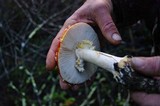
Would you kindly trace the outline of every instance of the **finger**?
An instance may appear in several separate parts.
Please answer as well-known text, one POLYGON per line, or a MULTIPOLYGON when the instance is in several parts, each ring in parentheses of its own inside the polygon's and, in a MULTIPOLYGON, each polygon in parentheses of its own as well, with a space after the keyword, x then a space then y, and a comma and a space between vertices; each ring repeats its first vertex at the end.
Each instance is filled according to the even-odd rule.
POLYGON ((69 83, 63 80, 63 79, 60 75, 60 80, 59 81, 60 87, 64 90, 70 89, 74 90, 78 90, 81 85, 80 84, 78 85, 75 84, 75 85, 69 83))
POLYGON ((52 70, 55 66, 56 61, 55 60, 55 56, 58 49, 59 43, 61 38, 63 34, 65 29, 67 29, 67 27, 76 23, 76 20, 72 17, 71 16, 68 20, 67 19, 65 23, 57 35, 53 40, 47 55, 46 60, 46 69, 48 70, 52 70))
POLYGON ((60 75, 60 79, 59 82, 62 89, 66 90, 67 89, 71 89, 75 91, 79 89, 81 88, 79 87, 82 87, 86 85, 89 86, 91 85, 95 76, 92 76, 91 79, 86 81, 86 83, 76 84, 71 84, 63 80, 63 79, 60 75))
POLYGON ((81 85, 74 85, 67 82, 63 80, 63 79, 60 75, 60 80, 59 81, 60 87, 64 90, 70 89, 74 90, 78 90, 80 86, 81 85))
POLYGON ((158 94, 149 94, 141 92, 135 92, 131 94, 131 100, 132 100, 138 104, 140 106, 160 106, 160 102, 159 98, 160 100, 160 95, 158 94))
POLYGON ((59 83, 61 88, 64 90, 66 90, 70 88, 71 87, 67 82, 63 81, 64 80, 60 77, 59 83))
POLYGON ((73 85, 72 87, 72 91, 73 90, 75 91, 79 89, 81 85, 73 85))
POLYGON ((109 11, 107 8, 108 7, 102 6, 98 8, 95 10, 96 15, 95 13, 94 17, 95 15, 95 20, 98 24, 99 28, 101 29, 102 33, 107 40, 111 43, 114 44, 118 44, 120 43, 122 39, 121 36, 120 36, 118 31, 113 21, 109 11))
POLYGON ((132 58, 132 65, 134 69, 144 74, 151 76, 160 76, 160 56, 156 56, 154 57, 136 57, 132 58))

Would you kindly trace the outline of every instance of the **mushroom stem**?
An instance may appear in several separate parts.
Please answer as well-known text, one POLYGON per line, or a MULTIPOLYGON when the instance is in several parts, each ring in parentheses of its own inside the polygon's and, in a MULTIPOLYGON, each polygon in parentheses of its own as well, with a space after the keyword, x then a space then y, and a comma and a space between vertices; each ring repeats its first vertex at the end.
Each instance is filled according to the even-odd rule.
POLYGON ((155 78, 145 76, 133 70, 131 66, 131 57, 127 56, 123 57, 118 57, 98 51, 100 48, 98 39, 97 35, 91 26, 85 23, 78 23, 74 25, 65 30, 59 46, 56 58, 58 57, 57 62, 58 60, 58 65, 60 72, 61 75, 63 79, 64 80, 72 84, 79 84, 84 82, 90 78, 96 71, 98 66, 112 73, 116 81, 121 84, 126 86, 129 89, 137 91, 144 91, 152 93, 160 93, 160 80, 154 79, 155 78))
POLYGON ((93 50, 87 49, 76 49, 77 60, 76 64, 75 68, 76 67, 79 72, 81 72, 85 71, 84 67, 84 63, 83 61, 89 62, 94 64, 112 73, 115 79, 120 78, 119 75, 119 74, 116 70, 115 72, 115 68, 114 64, 116 63, 120 63, 119 62, 125 58, 123 57, 118 57, 105 53, 93 50))

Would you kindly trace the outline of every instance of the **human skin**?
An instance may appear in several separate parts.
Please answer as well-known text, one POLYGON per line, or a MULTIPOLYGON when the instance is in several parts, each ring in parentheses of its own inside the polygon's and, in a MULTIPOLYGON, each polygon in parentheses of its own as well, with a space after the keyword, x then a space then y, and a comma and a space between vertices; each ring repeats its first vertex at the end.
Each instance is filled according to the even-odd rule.
MULTIPOLYGON (((153 57, 136 57, 132 59, 132 65, 134 69, 143 74, 149 76, 154 77, 158 79, 160 78, 160 56, 155 56, 153 57)), ((133 92, 131 95, 132 100, 134 101, 141 106, 160 106, 160 95, 158 94, 148 94, 144 92, 133 92)))
MULTIPOLYGON (((58 45, 63 32, 67 27, 74 24, 79 22, 83 22, 94 25, 97 25, 100 29, 103 35, 106 39, 109 42, 114 45, 118 45, 121 41, 122 39, 112 19, 111 13, 112 11, 112 4, 111 0, 93 0, 86 0, 86 2, 68 18, 65 22, 63 26, 56 36, 53 40, 50 48, 47 55, 46 62, 46 66, 47 70, 52 70, 55 66, 55 54, 58 48, 58 45)), ((160 76, 160 56, 156 56, 158 57, 147 57, 149 58, 141 57, 137 57, 132 59, 132 64, 135 69, 144 74, 147 75, 151 76, 156 77, 160 76)), ((149 106, 153 106, 160 105, 160 101, 157 99, 160 99, 160 95, 156 94, 147 94, 143 92, 133 92, 131 96, 132 100, 138 103, 139 105, 146 106, 146 104, 149 106), (145 99, 145 103, 144 101, 145 99)), ((78 89, 79 87, 79 85, 71 85, 63 81, 61 77, 60 78, 60 85, 62 89, 70 89, 68 88, 74 89, 78 89)))

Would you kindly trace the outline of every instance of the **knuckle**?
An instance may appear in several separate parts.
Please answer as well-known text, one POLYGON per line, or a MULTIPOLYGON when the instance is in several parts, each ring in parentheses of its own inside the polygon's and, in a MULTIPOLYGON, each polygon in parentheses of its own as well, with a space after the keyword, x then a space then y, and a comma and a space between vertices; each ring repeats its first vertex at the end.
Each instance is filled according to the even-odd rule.
POLYGON ((63 26, 67 28, 67 27, 76 23, 77 21, 78 23, 77 15, 74 14, 67 19, 65 20, 67 21, 65 21, 63 26))
POLYGON ((111 21, 107 22, 103 24, 102 29, 104 32, 108 32, 114 30, 116 30, 115 24, 111 21))
POLYGON ((70 25, 71 21, 71 19, 69 18, 67 20, 66 18, 66 22, 65 20, 63 27, 64 26, 66 27, 70 25))

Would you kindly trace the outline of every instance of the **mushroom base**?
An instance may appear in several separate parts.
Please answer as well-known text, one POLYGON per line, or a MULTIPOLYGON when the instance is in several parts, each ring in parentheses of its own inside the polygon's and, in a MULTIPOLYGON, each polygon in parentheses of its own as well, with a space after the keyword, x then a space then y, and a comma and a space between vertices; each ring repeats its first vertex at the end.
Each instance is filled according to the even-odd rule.
POLYGON ((149 93, 160 93, 160 80, 155 79, 150 77, 145 76, 138 73, 132 69, 130 61, 131 59, 132 58, 127 56, 119 62, 118 62, 114 64, 115 69, 119 74, 120 79, 115 81, 119 82, 118 83, 123 85, 129 89, 133 91, 141 91, 149 93))

